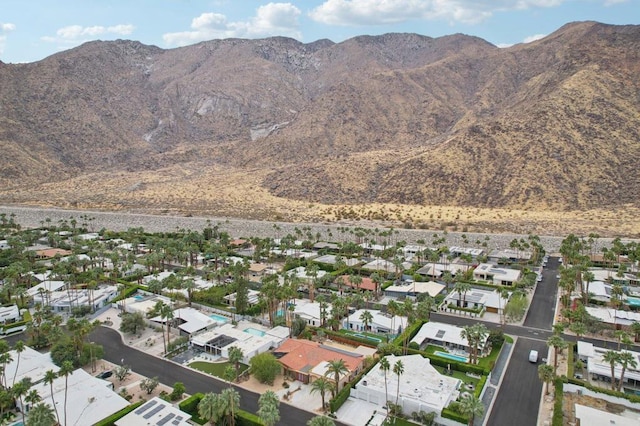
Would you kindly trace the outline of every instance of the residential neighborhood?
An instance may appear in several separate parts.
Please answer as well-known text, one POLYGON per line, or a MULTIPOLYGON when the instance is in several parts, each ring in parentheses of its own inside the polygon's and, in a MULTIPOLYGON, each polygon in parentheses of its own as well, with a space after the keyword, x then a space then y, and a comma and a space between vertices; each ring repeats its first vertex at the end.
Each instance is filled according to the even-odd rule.
POLYGON ((513 241, 509 249, 490 250, 478 239, 475 245, 445 247, 434 234, 434 243, 398 241, 392 232, 362 231, 343 241, 303 232, 277 237, 227 234, 220 223, 201 229, 154 234, 135 227, 126 232, 92 231, 81 221, 42 224, 41 228, 23 229, 7 218, 2 223, 0 266, 3 376, 1 390, 7 396, 3 414, 9 425, 44 415, 54 424, 145 424, 145 420, 177 424, 256 416, 265 424, 297 424, 284 416, 291 409, 346 425, 423 424, 503 424, 500 416, 519 416, 518 410, 507 402, 520 393, 510 388, 530 379, 531 386, 520 396, 536 414, 518 424, 550 424, 568 416, 587 424, 584 401, 565 406, 557 400, 571 400, 585 394, 623 399, 627 417, 640 418, 639 348, 635 344, 640 334, 639 245, 633 242, 600 243, 604 258, 593 262, 597 239, 567 236, 558 252, 548 254, 535 235, 513 241), (160 361, 168 363, 154 375, 140 379, 141 394, 134 400, 131 390, 101 376, 153 371, 160 361), (268 389, 269 407, 246 411, 240 393, 257 404, 268 389), (200 390, 197 377, 206 378, 219 393, 200 390), (127 350, 111 351, 114 332, 127 350), (534 362, 521 362, 532 349, 541 354, 534 362), (159 384, 168 388, 162 395, 153 393, 159 384), (110 367, 96 372, 97 360, 110 367), (234 409, 217 418, 230 403, 234 409))

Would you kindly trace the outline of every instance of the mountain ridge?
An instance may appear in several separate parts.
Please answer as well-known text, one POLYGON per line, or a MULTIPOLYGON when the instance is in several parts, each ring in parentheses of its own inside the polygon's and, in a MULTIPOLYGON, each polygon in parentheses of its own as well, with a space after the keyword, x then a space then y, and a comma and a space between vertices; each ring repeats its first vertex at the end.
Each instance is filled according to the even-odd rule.
MULTIPOLYGON (((157 183, 156 196, 172 204, 171 192, 186 192, 186 176, 218 174, 201 185, 219 185, 227 173, 250 187, 258 186, 272 196, 304 202, 331 204, 384 203, 561 210, 638 205, 640 178, 635 159, 640 155, 640 84, 635 76, 640 70, 640 26, 612 26, 589 21, 565 25, 543 39, 502 49, 474 36, 456 34, 437 38, 405 33, 355 37, 337 44, 327 39, 306 43, 284 37, 255 40, 235 39, 213 40, 169 50, 128 40, 90 42, 30 64, 0 64, 0 201, 33 202, 40 197, 64 198, 73 192, 74 201, 91 205, 94 193, 66 186, 100 172, 151 186, 165 172, 175 177, 170 192, 157 183)), ((106 178, 103 193, 117 203, 124 189, 106 178)), ((179 200, 184 209, 203 202, 199 193, 179 200)))

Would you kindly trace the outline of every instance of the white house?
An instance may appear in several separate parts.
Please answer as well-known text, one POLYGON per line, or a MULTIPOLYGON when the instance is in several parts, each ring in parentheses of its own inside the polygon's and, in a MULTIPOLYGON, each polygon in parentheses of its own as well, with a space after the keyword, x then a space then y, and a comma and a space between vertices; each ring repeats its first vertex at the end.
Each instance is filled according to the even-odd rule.
POLYGON ((108 305, 118 294, 118 290, 116 286, 110 285, 104 285, 92 290, 84 289, 75 289, 67 291, 53 291, 49 293, 40 292, 34 297, 34 301, 50 306, 53 312, 70 312, 72 308, 81 307, 92 307, 96 310, 108 305))
MULTIPOLYGON (((426 322, 420 329, 411 341, 417 343, 423 351, 429 343, 430 344, 442 347, 450 351, 460 350, 469 353, 470 349, 468 345, 468 341, 462 337, 463 328, 451 324, 435 322, 426 322)), ((481 354, 487 346, 488 333, 484 340, 479 347, 481 354)))
POLYGON ((424 358, 420 354, 401 356, 389 355, 385 357, 391 367, 400 359, 405 367, 398 383, 392 372, 386 373, 387 389, 385 394, 385 373, 380 367, 380 362, 376 365, 351 389, 350 397, 366 401, 378 405, 381 411, 386 404, 385 398, 394 402, 398 393, 398 402, 404 413, 418 412, 422 411, 439 413, 453 401, 458 399, 461 380, 440 374, 430 363, 429 358, 424 358), (399 393, 397 387, 399 382, 399 393))
MULTIPOLYGON (((248 289, 247 294, 247 302, 248 306, 253 306, 259 303, 260 299, 260 292, 252 289, 248 289)), ((238 294, 234 292, 234 293, 224 296, 223 299, 224 303, 231 306, 235 306, 236 299, 238 294)))
POLYGON ((511 269, 503 267, 499 267, 495 265, 487 263, 481 263, 474 269, 473 274, 475 280, 485 280, 497 285, 513 286, 521 277, 521 271, 519 270, 511 269))
POLYGON ((631 326, 635 321, 640 322, 640 313, 632 311, 626 311, 617 309, 613 309, 601 307, 593 307, 587 306, 585 308, 589 314, 595 317, 601 321, 618 327, 625 326, 631 326))
MULTIPOLYGON (((192 308, 181 308, 173 311, 173 322, 176 322, 181 335, 191 335, 196 333, 219 325, 220 323, 213 318, 202 313, 196 309, 192 308)), ((156 316, 150 320, 162 324, 166 324, 166 319, 160 316, 156 316)))
POLYGON ((446 310, 450 304, 456 306, 472 309, 486 310, 487 312, 500 313, 504 308, 509 300, 510 294, 508 298, 502 298, 499 292, 495 290, 473 288, 465 294, 464 292, 461 294, 455 291, 451 291, 446 297, 444 301, 441 305, 441 309, 446 310))
MULTIPOLYGON (((299 318, 305 320, 307 324, 316 327, 321 326, 321 307, 319 302, 310 302, 305 299, 296 299, 293 314, 294 318, 299 318)), ((332 307, 330 303, 327 304, 325 321, 331 317, 331 311, 332 307)))
POLYGON ((324 277, 328 273, 323 270, 317 270, 317 276, 315 277, 310 274, 305 267, 301 266, 287 271, 288 276, 294 276, 304 281, 309 282, 315 279, 324 277))
MULTIPOLYGON (((603 360, 604 356, 610 350, 596 346, 591 343, 583 341, 578 341, 578 358, 586 364, 587 371, 592 381, 611 381, 611 364, 603 360)), ((636 387, 640 385, 640 353, 626 350, 616 351, 617 352, 627 352, 631 353, 638 365, 634 367, 630 365, 625 369, 624 383, 628 383, 636 387)), ((621 374, 622 366, 617 363, 614 370, 616 380, 619 380, 621 374)))
POLYGON ((397 285, 388 286, 384 291, 384 296, 397 297, 401 298, 407 296, 412 297, 416 297, 420 294, 427 294, 434 297, 441 293, 445 286, 445 285, 432 281, 426 282, 418 282, 413 281, 397 285))
POLYGON ((459 273, 463 273, 471 267, 463 264, 453 263, 427 263, 415 272, 418 274, 428 277, 437 278, 441 278, 445 271, 448 271, 454 277, 459 273))
POLYGON ((377 310, 359 309, 343 320, 343 328, 348 330, 361 331, 368 331, 376 333, 396 333, 399 329, 404 330, 407 325, 407 317, 401 316, 394 316, 377 310), (366 329, 362 317, 365 311, 370 313, 372 318, 366 329))
POLYGON ((640 418, 632 418, 612 413, 576 403, 575 405, 575 416, 578 421, 580 426, 636 426, 640 423, 640 418))
POLYGON ((0 323, 6 324, 15 322, 21 319, 20 312, 18 306, 14 304, 15 305, 4 306, 0 307, 0 323))

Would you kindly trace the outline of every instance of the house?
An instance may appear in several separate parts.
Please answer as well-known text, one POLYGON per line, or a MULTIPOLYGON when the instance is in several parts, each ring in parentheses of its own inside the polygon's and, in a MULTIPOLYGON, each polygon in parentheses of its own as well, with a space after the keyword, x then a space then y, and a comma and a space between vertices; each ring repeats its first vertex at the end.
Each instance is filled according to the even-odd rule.
POLYGON ((362 370, 365 357, 361 354, 336 348, 316 342, 303 339, 287 339, 279 348, 274 351, 274 355, 278 358, 284 369, 284 375, 290 377, 303 383, 309 383, 313 382, 315 378, 323 376, 326 371, 326 363, 330 361, 342 359, 348 369, 348 373, 342 376, 338 388, 340 389, 362 370))
POLYGON ((262 263, 251 263, 250 265, 249 263, 249 268, 248 272, 250 277, 253 278, 259 278, 263 276, 268 267, 266 264, 262 263))
MULTIPOLYGON (((260 292, 252 289, 247 289, 247 304, 249 307, 257 305, 260 301, 260 292)), ((237 296, 236 292, 230 294, 223 297, 223 303, 224 303, 230 306, 235 306, 237 296)))
POLYGON ((326 242, 318 242, 314 244, 312 248, 317 251, 323 250, 330 251, 338 251, 340 248, 338 244, 326 242))
POLYGON ((18 306, 14 304, 15 305, 1 306, 0 309, 0 322, 3 324, 7 324, 15 322, 21 320, 20 312, 18 306))
MULTIPOLYGON (((611 364, 603 359, 609 349, 599 347, 585 341, 578 341, 578 356, 581 361, 586 364, 586 369, 589 376, 592 381, 611 381, 611 364)), ((624 382, 635 387, 640 386, 640 353, 626 350, 616 351, 619 352, 630 352, 638 365, 635 367, 628 365, 625 371, 624 382)), ((614 371, 616 380, 619 380, 622 368, 621 364, 616 364, 614 371)))
MULTIPOLYGON (((312 260, 317 263, 329 264, 330 265, 335 265, 338 260, 338 256, 330 254, 320 256, 312 260)), ((344 262, 346 266, 351 267, 358 265, 361 261, 354 258, 350 258, 342 257, 342 262, 344 262)))
POLYGON ((192 415, 187 414, 163 399, 158 397, 154 397, 115 422, 115 426, 138 426, 157 425, 180 426, 187 426, 192 424, 189 421, 192 415))
POLYGON ((496 285, 512 286, 521 278, 521 271, 519 270, 501 267, 488 263, 481 263, 474 269, 473 273, 474 279, 488 281, 496 285))
POLYGON ((432 297, 434 297, 441 293, 446 286, 435 281, 421 282, 410 281, 405 283, 389 286, 384 291, 384 295, 386 296, 398 298, 409 297, 416 297, 421 294, 428 294, 432 297))
POLYGON ((477 288, 473 288, 469 291, 461 294, 455 291, 451 291, 446 297, 440 307, 441 309, 446 310, 449 305, 471 309, 486 310, 487 312, 498 313, 500 314, 508 302, 510 295, 506 299, 501 297, 500 293, 496 290, 481 289, 477 288))
POLYGON ((405 329, 407 325, 407 317, 394 315, 377 310, 359 309, 343 320, 343 328, 348 330, 361 331, 367 331, 375 333, 391 333, 395 334, 395 333, 405 329), (364 313, 365 312, 369 312, 372 316, 371 320, 366 327, 362 318, 364 313))
MULTIPOLYGON (((321 306, 319 302, 311 302, 306 299, 296 299, 293 312, 293 317, 303 319, 308 325, 316 327, 321 326, 321 306)), ((325 314, 325 321, 331 317, 331 312, 332 306, 328 302, 325 314)))
MULTIPOLYGON (((594 281, 589 283, 588 285, 589 298, 595 300, 602 302, 608 303, 611 299, 611 295, 612 285, 606 283, 602 281, 594 281)), ((587 290, 587 282, 583 281, 582 284, 585 291, 587 290)))
POLYGON ((29 377, 34 382, 40 381, 44 378, 46 371, 51 370, 57 372, 60 368, 53 363, 48 353, 41 353, 27 346, 24 349, 19 355, 15 350, 8 351, 11 356, 11 361, 6 364, 4 374, 11 386, 14 382, 15 376, 15 384, 24 378, 29 377))
POLYGON ((376 272, 385 272, 391 274, 401 272, 407 269, 410 269, 412 265, 410 262, 404 262, 397 266, 394 263, 384 259, 376 259, 370 262, 369 262, 362 266, 362 270, 363 269, 376 272))
POLYGON ((628 327, 635 322, 640 322, 640 312, 620 310, 621 309, 613 309, 601 307, 595 307, 587 306, 585 308, 590 315, 605 323, 614 325, 617 329, 621 329, 623 327, 628 327))
POLYGON ((575 410, 575 417, 578 425, 583 426, 638 426, 639 418, 631 418, 601 410, 588 406, 587 406, 576 403, 574 404, 575 410))
POLYGON ((443 409, 458 398, 460 392, 461 380, 440 374, 430 363, 429 359, 417 354, 402 356, 389 355, 385 357, 392 368, 400 360, 404 367, 404 373, 400 376, 400 380, 390 371, 385 374, 378 363, 365 375, 358 382, 355 387, 351 389, 350 397, 378 405, 383 412, 387 400, 395 401, 397 395, 398 403, 404 413, 421 412, 419 411, 441 413, 443 409))
POLYGON ((199 349, 207 353, 220 356, 227 359, 230 347, 236 347, 242 350, 244 357, 242 362, 248 364, 251 358, 256 355, 278 347, 289 337, 289 331, 287 327, 280 326, 265 330, 257 328, 247 328, 242 330, 231 324, 227 323, 217 328, 208 330, 191 336, 190 341, 190 345, 199 349))
MULTIPOLYGON (((419 345, 422 351, 429 345, 433 345, 440 346, 450 351, 463 351, 470 354, 470 348, 466 339, 462 337, 463 328, 451 324, 435 322, 426 322, 420 329, 411 341, 419 345)), ((479 347, 479 352, 484 353, 487 348, 488 333, 484 340, 479 347)))
POLYGON ((416 273, 425 277, 429 277, 435 279, 443 278, 442 277, 445 271, 448 271, 453 278, 459 273, 463 273, 469 269, 469 265, 466 265, 454 263, 427 263, 416 271, 416 273))
POLYGON ((449 253, 454 256, 458 257, 462 255, 471 255, 473 259, 480 256, 484 253, 484 250, 479 248, 453 246, 449 248, 449 253))
POLYGON ((51 259, 57 257, 57 256, 62 257, 68 256, 72 254, 72 251, 58 248, 48 248, 35 251, 37 259, 51 259))
POLYGON ((357 285, 351 282, 351 277, 348 275, 342 275, 335 279, 337 280, 341 280, 344 286, 354 289, 363 290, 374 292, 376 289, 376 284, 371 278, 362 276, 362 280, 361 284, 357 285))
POLYGON ((292 277, 296 277, 306 282, 311 282, 316 279, 324 277, 328 273, 323 270, 316 270, 316 276, 310 275, 306 268, 302 266, 296 268, 295 268, 288 271, 287 274, 292 277))
MULTIPOLYGON (((57 377, 53 383, 53 394, 50 385, 41 381, 32 385, 31 390, 35 390, 40 397, 42 402, 52 407, 57 404, 61 424, 74 425, 91 425, 128 406, 130 402, 113 391, 113 383, 95 377, 81 369, 77 369, 67 376, 57 377), (66 410, 60 409, 61 405, 66 397, 69 402, 66 406, 66 410)), ((28 405, 24 408, 29 409, 28 405)))
POLYGON ((93 310, 97 310, 109 304, 118 294, 118 288, 113 285, 101 285, 100 287, 91 290, 87 289, 71 289, 66 291, 38 292, 38 294, 33 296, 35 302, 45 304, 54 312, 71 312, 71 308, 82 307, 89 307, 93 310))
POLYGON ((532 252, 518 250, 506 249, 497 249, 490 252, 487 258, 492 261, 497 262, 501 261, 505 259, 511 262, 515 262, 526 261, 530 260, 532 256, 532 252))
POLYGON ((595 281, 601 281, 613 284, 618 284, 624 286, 636 286, 640 285, 640 278, 639 278, 633 274, 625 272, 621 274, 614 270, 597 268, 590 268, 589 270, 593 275, 595 281))
MULTIPOLYGON (((213 318, 202 313, 196 309, 192 308, 181 308, 173 311, 173 318, 171 321, 174 327, 177 327, 180 331, 180 335, 189 336, 207 329, 218 326, 220 323, 213 318)), ((152 321, 164 325, 167 319, 160 316, 156 316, 150 320, 152 321)))

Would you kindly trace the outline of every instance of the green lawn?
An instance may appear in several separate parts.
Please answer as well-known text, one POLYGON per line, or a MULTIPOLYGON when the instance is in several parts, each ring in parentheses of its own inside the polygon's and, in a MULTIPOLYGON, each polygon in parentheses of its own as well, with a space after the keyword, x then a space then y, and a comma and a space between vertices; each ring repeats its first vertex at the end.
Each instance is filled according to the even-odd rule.
MULTIPOLYGON (((455 370, 452 370, 454 375, 450 376, 461 380, 463 383, 468 384, 472 384, 475 386, 478 382, 480 380, 473 377, 467 376, 466 373, 455 370)), ((446 375, 445 373, 446 367, 442 367, 433 365, 434 368, 440 373, 446 375)))
MULTIPOLYGON (((188 366, 195 369, 220 378, 224 378, 224 373, 225 369, 229 366, 233 366, 234 365, 228 362, 214 363, 201 361, 197 361, 190 364, 188 366)), ((241 374, 249 367, 244 364, 240 364, 239 374, 241 374)))

